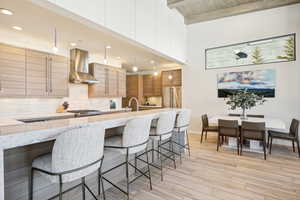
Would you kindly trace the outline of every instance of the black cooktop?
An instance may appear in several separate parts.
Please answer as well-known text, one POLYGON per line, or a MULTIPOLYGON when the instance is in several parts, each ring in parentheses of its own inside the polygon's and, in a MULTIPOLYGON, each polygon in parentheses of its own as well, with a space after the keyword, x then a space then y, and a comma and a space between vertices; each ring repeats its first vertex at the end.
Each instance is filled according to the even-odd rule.
POLYGON ((103 113, 99 110, 69 110, 66 112, 74 113, 75 115, 75 117, 80 117, 93 116, 102 114, 103 113))

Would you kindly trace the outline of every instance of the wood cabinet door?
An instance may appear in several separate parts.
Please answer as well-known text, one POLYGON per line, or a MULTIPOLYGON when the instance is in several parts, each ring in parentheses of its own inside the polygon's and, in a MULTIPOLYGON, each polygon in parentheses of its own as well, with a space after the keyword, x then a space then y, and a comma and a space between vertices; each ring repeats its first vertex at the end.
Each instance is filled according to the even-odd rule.
POLYGON ((118 70, 118 97, 126 97, 126 71, 121 69, 122 70, 118 70))
POLYGON ((48 77, 49 89, 48 96, 53 97, 65 97, 69 96, 69 91, 68 87, 69 81, 69 59, 66 57, 54 55, 49 55, 48 60, 48 77))
POLYGON ((172 72, 172 78, 173 76, 172 81, 172 85, 175 86, 181 86, 182 84, 182 77, 181 70, 175 70, 173 71, 172 72))
POLYGON ((104 97, 108 96, 108 68, 103 65, 97 64, 93 64, 91 65, 90 66, 91 72, 93 75, 99 82, 95 84, 89 85, 89 97, 104 97))
POLYGON ((143 92, 144 96, 149 97, 149 96, 153 96, 153 84, 152 75, 143 75, 143 92))
POLYGON ((25 50, 23 49, 3 44, 0 44, 0 97, 22 97, 26 95, 26 91, 25 76, 26 72, 25 57, 25 50))
POLYGON ((111 97, 117 97, 118 95, 118 70, 110 68, 108 70, 108 96, 111 97))
POLYGON ((22 97, 26 95, 26 91, 25 76, 26 72, 25 57, 25 50, 20 48, 13 47, 8 45, 0 44, 0 97, 22 97))
POLYGON ((43 97, 47 96, 49 91, 48 72, 48 54, 41 52, 27 49, 26 52, 26 95, 30 97, 43 97))
POLYGON ((126 78, 126 96, 129 97, 134 97, 138 98, 139 94, 138 95, 139 89, 139 85, 138 83, 139 79, 139 75, 127 75, 126 78))
POLYGON ((152 76, 153 80, 153 96, 162 96, 162 85, 161 74, 156 75, 158 76, 154 76, 154 75, 152 76))
POLYGON ((182 83, 181 76, 181 71, 179 68, 179 70, 163 71, 162 74, 162 85, 165 86, 180 86, 182 85, 181 81, 182 83))

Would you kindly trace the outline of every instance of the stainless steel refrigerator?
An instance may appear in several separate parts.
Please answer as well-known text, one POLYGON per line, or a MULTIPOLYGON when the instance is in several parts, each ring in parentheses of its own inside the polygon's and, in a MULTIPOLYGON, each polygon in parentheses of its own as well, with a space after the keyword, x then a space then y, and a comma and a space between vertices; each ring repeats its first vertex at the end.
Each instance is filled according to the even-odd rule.
POLYGON ((181 87, 164 87, 163 90, 163 105, 164 107, 175 108, 181 108, 182 104, 182 91, 181 87))

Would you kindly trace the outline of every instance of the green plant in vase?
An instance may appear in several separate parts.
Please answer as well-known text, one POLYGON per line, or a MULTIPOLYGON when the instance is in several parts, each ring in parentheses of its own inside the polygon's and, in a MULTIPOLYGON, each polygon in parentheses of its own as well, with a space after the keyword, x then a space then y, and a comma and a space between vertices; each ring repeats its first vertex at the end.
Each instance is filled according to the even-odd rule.
POLYGON ((235 94, 228 96, 226 100, 226 104, 229 105, 230 109, 232 110, 236 110, 237 108, 241 108, 243 111, 241 118, 244 119, 248 118, 247 117, 246 114, 246 110, 248 110, 258 105, 261 105, 266 101, 263 96, 258 95, 253 92, 246 89, 241 89, 243 90, 238 90, 235 94))

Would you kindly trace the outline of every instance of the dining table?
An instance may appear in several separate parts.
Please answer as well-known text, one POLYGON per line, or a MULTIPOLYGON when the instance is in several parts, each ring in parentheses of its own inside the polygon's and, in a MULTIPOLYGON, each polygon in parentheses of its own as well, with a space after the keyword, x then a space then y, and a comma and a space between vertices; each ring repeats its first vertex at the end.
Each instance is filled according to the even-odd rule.
MULTIPOLYGON (((241 127, 242 121, 257 122, 265 122, 266 128, 266 134, 268 130, 277 130, 287 132, 285 123, 282 119, 274 118, 268 118, 270 117, 264 118, 252 117, 248 117, 245 119, 243 119, 239 116, 220 115, 217 115, 210 117, 209 120, 210 125, 218 126, 218 121, 219 119, 226 120, 237 120, 241 127)), ((253 140, 249 140, 249 144, 248 148, 243 149, 246 151, 257 152, 262 153, 263 151, 262 146, 259 141, 253 140)), ((228 138, 228 143, 223 146, 234 149, 238 148, 237 147, 237 145, 236 138, 232 137, 231 137, 228 138)))

